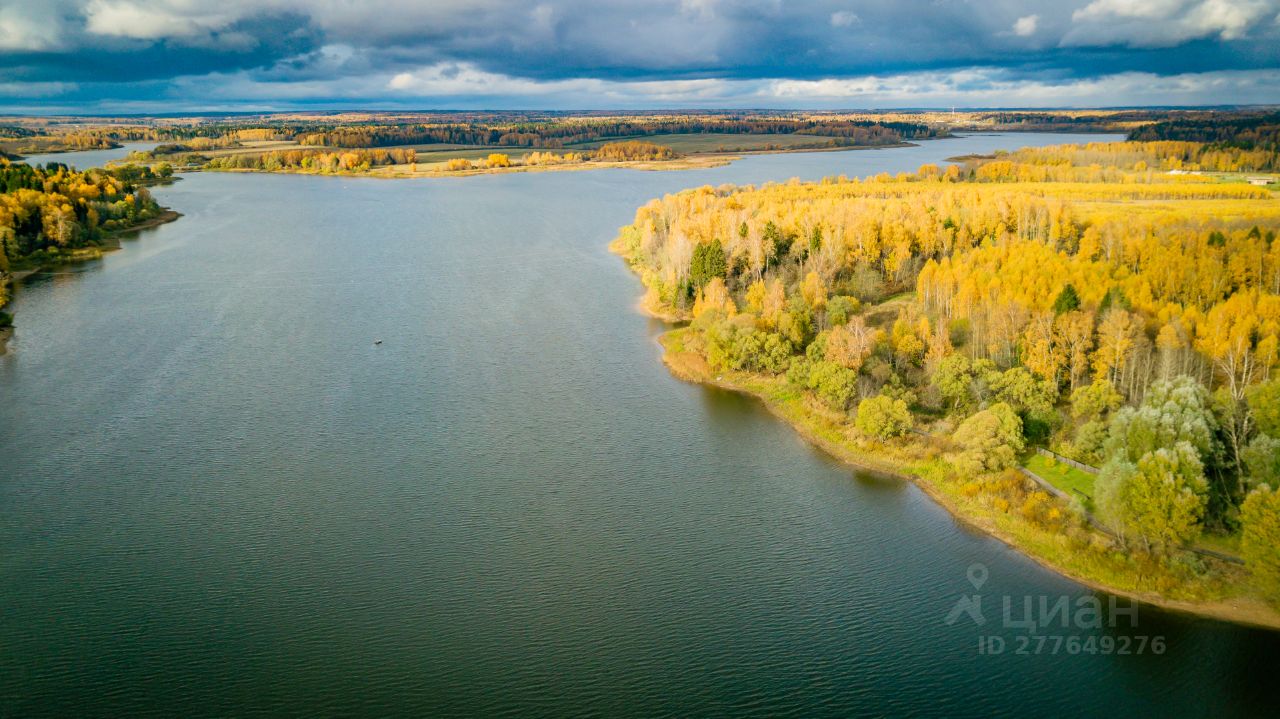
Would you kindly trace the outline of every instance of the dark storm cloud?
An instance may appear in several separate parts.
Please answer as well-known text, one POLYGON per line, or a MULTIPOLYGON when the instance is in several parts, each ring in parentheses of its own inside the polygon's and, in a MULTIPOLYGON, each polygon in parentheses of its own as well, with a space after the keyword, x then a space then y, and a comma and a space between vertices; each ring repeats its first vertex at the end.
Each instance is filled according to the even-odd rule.
POLYGON ((115 82, 124 83, 222 71, 247 70, 269 66, 282 58, 303 56, 318 47, 321 36, 304 16, 293 14, 247 17, 200 38, 189 40, 82 37, 57 50, 17 51, 0 54, 0 72, 5 80, 93 82, 115 82))
MULTIPOLYGON (((1266 70, 1280 66, 1280 0, 987 0, 898 0, 787 2, 780 0, 550 0, 532 3, 509 0, 388 0, 367 3, 333 0, 0 0, 0 92, 12 99, 57 96, 68 102, 115 98, 197 100, 183 95, 203 87, 244 88, 266 85, 295 101, 386 97, 388 89, 425 95, 434 87, 448 87, 449 73, 469 73, 478 80, 463 90, 481 89, 485 78, 513 78, 571 92, 578 80, 623 85, 715 80, 731 83, 887 76, 983 68, 1005 81, 1086 81, 1132 71, 1160 76, 1266 70)), ((525 88, 507 85, 517 96, 525 88)))

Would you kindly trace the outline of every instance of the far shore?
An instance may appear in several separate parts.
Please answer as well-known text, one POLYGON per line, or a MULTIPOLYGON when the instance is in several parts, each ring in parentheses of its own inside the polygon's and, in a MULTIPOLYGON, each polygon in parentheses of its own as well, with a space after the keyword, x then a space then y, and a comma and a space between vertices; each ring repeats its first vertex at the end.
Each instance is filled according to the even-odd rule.
POLYGON ((125 146, 121 143, 113 141, 109 146, 97 148, 55 147, 25 153, 14 150, 9 151, 10 156, 15 159, 12 161, 25 162, 30 155, 40 155, 65 154, 83 152, 98 152, 113 149, 118 149, 125 146))
MULTIPOLYGON (((184 169, 179 172, 213 172, 263 174, 288 174, 352 178, 357 177, 392 179, 467 177, 479 175, 533 172, 583 171, 607 169, 626 169, 646 171, 671 171, 712 168, 726 165, 750 155, 788 154, 822 152, 836 152, 900 148, 918 146, 912 142, 901 142, 892 144, 878 145, 779 148, 690 153, 670 160, 614 161, 587 161, 571 163, 536 165, 513 165, 506 167, 482 167, 453 171, 442 169, 444 163, 439 161, 426 162, 415 165, 402 164, 378 166, 365 171, 313 172, 301 169, 262 170, 245 168, 213 169, 200 168, 184 169)), ((514 150, 532 150, 529 148, 510 148, 514 150)))

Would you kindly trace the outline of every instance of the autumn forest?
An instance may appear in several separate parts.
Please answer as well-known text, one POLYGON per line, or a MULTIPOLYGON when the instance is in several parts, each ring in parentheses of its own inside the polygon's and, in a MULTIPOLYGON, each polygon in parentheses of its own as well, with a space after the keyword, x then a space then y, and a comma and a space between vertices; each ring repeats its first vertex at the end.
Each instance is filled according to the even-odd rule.
MULTIPOLYGON (((1280 170, 1275 127, 1250 122, 1247 136, 1101 143, 1022 150, 904 174, 742 187, 704 187, 666 196, 641 207, 613 245, 643 278, 649 312, 691 324, 664 337, 668 363, 677 374, 757 393, 819 444, 858 463, 916 477, 964 514, 1078 577, 1133 591, 1155 584, 1168 596, 1202 601, 1244 595, 1280 603, 1280 377, 1274 376, 1280 337, 1280 208, 1272 190, 1231 176, 1280 170)), ((1188 132, 1175 124, 1141 133, 1182 137, 1188 132)))

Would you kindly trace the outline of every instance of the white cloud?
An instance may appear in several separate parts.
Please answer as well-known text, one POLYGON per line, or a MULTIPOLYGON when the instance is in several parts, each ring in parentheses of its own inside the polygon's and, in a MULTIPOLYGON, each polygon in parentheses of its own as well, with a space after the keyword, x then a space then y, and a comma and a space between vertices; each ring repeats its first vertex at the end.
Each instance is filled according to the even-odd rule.
POLYGON ((210 31, 223 29, 241 17, 243 9, 232 6, 196 0, 161 0, 157 2, 145 2, 134 0, 91 0, 85 8, 86 29, 93 34, 140 39, 186 38, 204 35, 210 31))
POLYGON ((1183 9, 1186 4, 1185 0, 1093 0, 1089 5, 1073 12, 1072 19, 1077 21, 1113 18, 1131 18, 1164 19, 1183 9))
POLYGON ((1089 4, 1072 12, 1073 27, 1062 39, 1062 46, 1095 46, 1119 44, 1135 47, 1167 47, 1202 38, 1215 38, 1226 41, 1244 38, 1250 29, 1272 15, 1280 6, 1280 0, 1093 0, 1089 4))
POLYGON ((46 5, 11 5, 0 7, 0 50, 36 51, 52 49, 59 44, 61 32, 61 19, 56 12, 56 8, 46 5))
POLYGON ((832 27, 843 28, 850 27, 861 22, 858 15, 850 11, 838 11, 831 14, 829 22, 832 27))
POLYGON ((1014 34, 1020 37, 1027 37, 1032 35, 1036 32, 1039 20, 1039 16, 1034 14, 1018 18, 1013 25, 1012 30, 1014 34))
POLYGON ((1273 9, 1268 2, 1233 2, 1229 0, 1207 0, 1191 9, 1186 18, 1190 26, 1208 34, 1217 34, 1222 40, 1233 40, 1244 36, 1246 30, 1273 9))
POLYGON ((470 63, 445 62, 434 65, 412 72, 404 72, 394 75, 387 84, 387 89, 417 96, 451 95, 527 95, 554 92, 585 92, 598 91, 604 81, 593 79, 574 79, 547 81, 539 81, 514 77, 485 71, 470 63))
POLYGON ((821 3, 788 3, 783 0, 380 0, 376 7, 359 0, 0 0, 0 52, 18 58, 7 77, 9 97, 21 95, 14 78, 81 81, 80 98, 145 98, 163 94, 176 102, 325 102, 425 104, 440 98, 477 98, 474 105, 450 102, 435 106, 530 107, 757 106, 781 103, 839 106, 949 104, 1114 104, 1279 101, 1280 93, 1240 74, 1113 75, 1097 80, 1053 80, 1098 72, 1096 54, 1072 48, 1114 46, 1142 49, 1116 52, 1115 70, 1126 68, 1125 55, 1166 71, 1275 65, 1265 43, 1280 40, 1280 0, 1024 0, 990 3, 955 0, 833 0, 821 3), (176 66, 161 69, 155 80, 130 81, 153 73, 129 73, 128 52, 149 45, 176 66), (978 62, 1021 68, 1025 76, 991 67, 979 70, 912 72, 910 67, 950 68, 978 62), (217 45, 219 50, 262 51, 232 63, 189 50, 217 45), (1194 54, 1162 50, 1192 41, 1201 41, 1194 54), (219 74, 185 75, 200 68, 227 68, 219 74), (82 61, 79 74, 69 75, 67 59, 82 61), (767 79, 781 72, 818 79, 767 79), (48 51, 64 52, 48 61, 31 58, 48 51), (1243 37, 1252 44, 1241 47, 1220 45, 1243 37), (181 45, 183 53, 167 54, 165 48, 181 45))
MULTIPOLYGON (((1047 107, 1117 105, 1218 104, 1228 97, 1233 103, 1280 103, 1280 69, 1199 73, 1165 76, 1130 71, 1098 78, 1047 81, 1015 76, 1005 69, 987 67, 828 79, 619 81, 585 78, 543 81, 484 71, 469 63, 441 63, 418 70, 386 76, 303 83, 283 83, 283 88, 221 78, 209 97, 239 97, 266 101, 288 97, 369 97, 387 89, 413 107, 477 107, 527 107, 575 109, 646 107, 809 107, 859 108, 882 107, 1047 107)), ((198 90, 189 86, 188 95, 198 90)))

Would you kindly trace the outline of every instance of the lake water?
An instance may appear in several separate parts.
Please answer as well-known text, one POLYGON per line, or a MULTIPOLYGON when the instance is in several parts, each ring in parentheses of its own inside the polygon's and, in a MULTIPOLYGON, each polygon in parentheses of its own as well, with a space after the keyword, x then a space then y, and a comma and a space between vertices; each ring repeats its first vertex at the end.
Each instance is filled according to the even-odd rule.
POLYGON ((1094 594, 955 522, 910 483, 851 471, 810 447, 750 399, 677 381, 663 368, 655 338, 663 326, 634 312, 641 285, 605 246, 642 202, 695 185, 907 170, 957 154, 1072 140, 1069 136, 1019 134, 933 141, 914 148, 757 156, 720 168, 687 172, 592 171, 396 181, 276 175, 194 174, 154 192, 186 217, 142 234, 102 261, 24 281, 11 308, 19 323, 0 375, 0 716, 685 716, 1047 715, 1261 716, 1280 708, 1280 634, 1140 608, 1137 627, 1041 629, 1050 642, 1019 647, 1020 630, 1002 622, 1001 598, 1058 601, 1088 600, 1094 594), (980 594, 985 624, 945 620, 962 596, 980 594), (1051 652, 1054 637, 1082 641, 1082 653, 1051 652), (978 653, 989 634, 1008 642, 1001 654, 978 653), (1137 652, 1142 638, 1160 638, 1164 653, 1137 652))
POLYGON ((110 162, 123 159, 132 151, 149 151, 161 143, 155 142, 123 142, 119 148, 63 153, 34 154, 25 156, 22 161, 34 165, 55 162, 74 165, 82 169, 103 166, 110 162))

